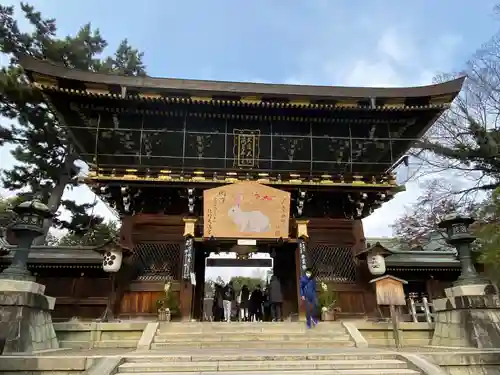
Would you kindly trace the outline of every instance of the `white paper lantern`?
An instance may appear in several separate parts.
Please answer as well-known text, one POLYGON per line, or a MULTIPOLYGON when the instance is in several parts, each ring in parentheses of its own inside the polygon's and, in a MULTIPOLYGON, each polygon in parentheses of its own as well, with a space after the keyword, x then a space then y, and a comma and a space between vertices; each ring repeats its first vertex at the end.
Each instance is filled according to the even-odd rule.
POLYGON ((122 251, 118 249, 113 249, 115 250, 109 250, 103 253, 103 270, 106 272, 118 272, 121 267, 123 257, 123 253, 122 251))
POLYGON ((368 254, 367 259, 367 263, 369 271, 372 275, 377 276, 383 275, 386 271, 386 267, 385 260, 384 256, 381 255, 377 253, 371 253, 373 254, 368 254))

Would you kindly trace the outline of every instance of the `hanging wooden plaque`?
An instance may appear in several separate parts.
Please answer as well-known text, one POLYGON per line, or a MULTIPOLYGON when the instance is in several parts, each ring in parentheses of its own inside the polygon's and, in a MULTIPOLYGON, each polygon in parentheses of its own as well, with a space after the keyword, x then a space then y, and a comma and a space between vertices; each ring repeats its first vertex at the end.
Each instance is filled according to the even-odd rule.
POLYGON ((289 237, 290 193, 254 182, 245 181, 204 191, 204 237, 244 239, 245 238, 263 239, 280 238, 285 239, 289 237))

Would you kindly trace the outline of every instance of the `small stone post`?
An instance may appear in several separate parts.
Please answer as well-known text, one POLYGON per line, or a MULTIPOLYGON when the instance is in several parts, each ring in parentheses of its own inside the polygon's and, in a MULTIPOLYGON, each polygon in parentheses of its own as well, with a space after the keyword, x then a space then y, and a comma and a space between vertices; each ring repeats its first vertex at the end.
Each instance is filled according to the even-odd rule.
POLYGON ((44 295, 45 286, 37 283, 27 268, 28 257, 33 240, 43 233, 43 222, 52 215, 46 205, 36 200, 21 203, 12 210, 18 215, 10 228, 18 242, 11 265, 0 274, 0 337, 6 340, 4 352, 16 353, 27 352, 33 352, 38 350, 57 349, 59 346, 51 319, 51 313, 55 305, 55 298, 44 295))

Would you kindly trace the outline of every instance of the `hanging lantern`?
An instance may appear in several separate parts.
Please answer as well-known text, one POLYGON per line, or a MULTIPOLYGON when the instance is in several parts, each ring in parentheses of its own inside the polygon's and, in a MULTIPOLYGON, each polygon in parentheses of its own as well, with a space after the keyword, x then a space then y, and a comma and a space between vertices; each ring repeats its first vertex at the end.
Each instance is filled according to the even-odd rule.
POLYGON ((118 272, 121 267, 122 262, 123 258, 123 253, 121 249, 114 249, 112 250, 106 251, 103 255, 103 270, 106 272, 118 272))
POLYGON ((366 260, 367 266, 369 271, 371 275, 376 276, 380 276, 385 274, 386 270, 385 258, 392 253, 378 242, 374 246, 370 246, 368 243, 368 248, 356 255, 356 257, 362 260, 366 260))
POLYGON ((385 274, 386 270, 385 259, 383 258, 385 257, 380 254, 376 253, 370 253, 367 257, 367 263, 369 271, 372 275, 376 276, 380 276, 384 274, 385 274))
POLYGON ((119 244, 113 240, 95 250, 102 254, 103 258, 102 266, 104 271, 108 273, 115 273, 119 271, 121 267, 123 259, 130 251, 119 244))

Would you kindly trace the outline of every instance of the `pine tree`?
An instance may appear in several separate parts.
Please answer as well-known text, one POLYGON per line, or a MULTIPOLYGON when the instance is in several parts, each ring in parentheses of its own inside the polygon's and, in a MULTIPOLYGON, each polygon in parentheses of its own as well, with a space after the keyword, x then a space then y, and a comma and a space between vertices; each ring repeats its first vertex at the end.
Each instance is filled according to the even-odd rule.
POLYGON ((73 220, 69 222, 47 220, 44 229, 46 234, 36 241, 38 245, 43 241, 51 225, 55 224, 79 233, 89 225, 102 223, 102 219, 92 219, 86 212, 92 205, 79 205, 61 198, 67 186, 77 186, 78 182, 74 178, 80 169, 73 164, 78 157, 67 138, 66 131, 60 124, 44 103, 41 94, 30 86, 18 61, 20 56, 28 55, 81 70, 137 76, 145 76, 145 67, 142 61, 143 54, 130 46, 126 39, 121 43, 113 56, 101 58, 108 44, 97 29, 93 29, 90 23, 81 27, 76 36, 58 37, 55 19, 45 18, 30 5, 21 2, 20 9, 30 26, 29 31, 21 30, 15 18, 15 7, 0 5, 0 51, 9 58, 9 64, 0 70, 0 116, 10 120, 10 124, 3 120, 0 126, 0 144, 10 143, 16 146, 12 153, 17 163, 9 170, 4 171, 1 177, 5 188, 15 190, 27 187, 34 192, 47 204, 51 211, 55 213, 61 204, 73 213, 73 220))
POLYGON ((102 223, 94 225, 91 229, 87 231, 82 235, 75 233, 69 233, 61 238, 57 243, 57 245, 62 246, 97 246, 102 245, 111 240, 118 238, 118 231, 119 229, 117 224, 113 222, 107 223, 102 223))

